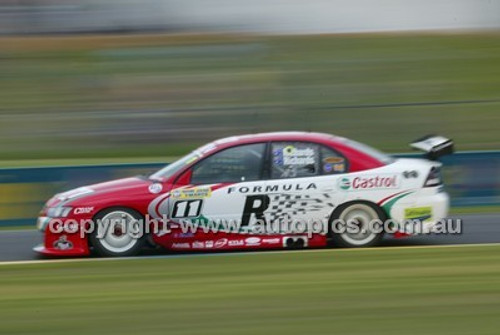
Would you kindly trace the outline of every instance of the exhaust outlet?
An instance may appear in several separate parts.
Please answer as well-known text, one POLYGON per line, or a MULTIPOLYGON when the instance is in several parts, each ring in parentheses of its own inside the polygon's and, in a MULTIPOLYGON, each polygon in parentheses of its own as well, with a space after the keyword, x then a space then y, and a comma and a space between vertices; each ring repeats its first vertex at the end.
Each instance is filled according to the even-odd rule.
POLYGON ((301 249, 307 247, 307 237, 301 236, 291 236, 287 237, 283 237, 283 246, 284 248, 293 249, 301 249))

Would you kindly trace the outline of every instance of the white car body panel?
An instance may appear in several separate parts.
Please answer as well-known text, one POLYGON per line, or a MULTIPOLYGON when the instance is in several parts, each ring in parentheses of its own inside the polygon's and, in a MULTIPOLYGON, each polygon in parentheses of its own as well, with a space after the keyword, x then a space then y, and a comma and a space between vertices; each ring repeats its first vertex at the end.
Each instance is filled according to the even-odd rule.
MULTIPOLYGON (((178 221, 176 213, 178 206, 185 208, 183 202, 201 198, 199 217, 210 220, 221 220, 244 221, 245 207, 250 198, 252 202, 250 208, 266 207, 263 213, 266 222, 273 222, 288 218, 299 221, 329 220, 334 210, 340 205, 355 201, 366 201, 381 207, 389 218, 399 223, 411 218, 410 213, 424 213, 426 217, 424 222, 429 231, 435 223, 447 216, 449 205, 449 198, 441 186, 431 187, 423 187, 430 170, 434 166, 439 167, 441 163, 420 159, 396 159, 391 163, 379 168, 359 172, 311 177, 242 182, 226 185, 201 185, 180 188, 172 191, 168 199, 169 203, 167 212, 173 221, 178 221), (270 202, 264 207, 262 201, 266 196, 270 202)), ((248 230, 258 221, 259 217, 253 211, 248 219, 248 230)))

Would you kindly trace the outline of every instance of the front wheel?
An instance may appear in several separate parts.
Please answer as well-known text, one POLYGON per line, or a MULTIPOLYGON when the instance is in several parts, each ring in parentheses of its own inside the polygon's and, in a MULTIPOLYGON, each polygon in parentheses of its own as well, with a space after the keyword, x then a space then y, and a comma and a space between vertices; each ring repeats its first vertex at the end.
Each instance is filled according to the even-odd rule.
POLYGON ((373 205, 366 203, 354 203, 340 207, 337 216, 338 222, 345 226, 337 232, 332 230, 331 237, 332 245, 336 246, 352 248, 373 246, 378 244, 383 237, 383 232, 374 231, 369 228, 373 227, 372 223, 376 220, 383 220, 384 215, 381 209, 373 205))
POLYGON ((95 228, 89 237, 91 244, 99 255, 110 257, 129 256, 136 255, 142 248, 146 240, 144 235, 142 217, 138 212, 127 208, 114 208, 102 211, 94 217, 95 228))

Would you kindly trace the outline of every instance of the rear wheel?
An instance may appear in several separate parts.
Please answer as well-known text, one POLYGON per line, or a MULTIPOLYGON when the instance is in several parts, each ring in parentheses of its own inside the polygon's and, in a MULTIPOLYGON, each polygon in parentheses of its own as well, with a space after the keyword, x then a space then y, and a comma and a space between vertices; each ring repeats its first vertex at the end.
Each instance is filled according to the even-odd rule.
POLYGON ((343 229, 331 232, 331 238, 333 246, 347 247, 351 248, 373 246, 378 244, 383 237, 383 232, 373 231, 373 227, 372 223, 376 220, 383 220, 385 216, 381 209, 372 204, 358 202, 360 203, 353 203, 343 206, 337 211, 334 218, 338 219, 340 223, 344 224, 343 229))
POLYGON ((91 243, 94 248, 100 255, 109 257, 128 256, 136 255, 142 248, 145 244, 146 238, 143 233, 142 224, 142 216, 137 212, 131 209, 125 208, 114 208, 102 211, 95 216, 94 220, 95 224, 95 228, 89 237, 91 243))

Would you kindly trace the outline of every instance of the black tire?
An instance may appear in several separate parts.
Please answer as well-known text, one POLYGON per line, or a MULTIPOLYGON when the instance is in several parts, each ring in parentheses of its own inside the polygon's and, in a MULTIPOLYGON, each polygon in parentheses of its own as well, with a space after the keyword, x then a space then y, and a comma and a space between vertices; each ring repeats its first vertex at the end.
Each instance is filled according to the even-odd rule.
POLYGON ((369 247, 378 245, 383 237, 383 232, 375 232, 365 229, 367 234, 352 234, 345 231, 343 233, 332 231, 332 222, 337 219, 342 221, 355 220, 362 228, 367 226, 366 222, 370 220, 379 220, 383 223, 386 218, 386 216, 382 209, 374 204, 369 202, 360 201, 358 202, 352 202, 339 206, 334 212, 330 221, 330 244, 335 247, 352 248, 356 248, 369 247))
POLYGON ((94 217, 95 228, 89 236, 89 240, 93 248, 99 255, 109 257, 121 257, 137 255, 144 245, 147 237, 144 233, 138 238, 131 229, 131 224, 136 224, 132 228, 136 228, 143 223, 143 218, 141 214, 134 210, 122 207, 116 207, 103 210, 94 217))

